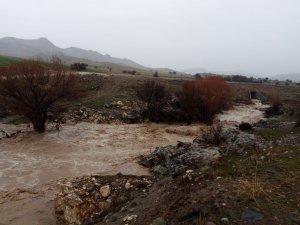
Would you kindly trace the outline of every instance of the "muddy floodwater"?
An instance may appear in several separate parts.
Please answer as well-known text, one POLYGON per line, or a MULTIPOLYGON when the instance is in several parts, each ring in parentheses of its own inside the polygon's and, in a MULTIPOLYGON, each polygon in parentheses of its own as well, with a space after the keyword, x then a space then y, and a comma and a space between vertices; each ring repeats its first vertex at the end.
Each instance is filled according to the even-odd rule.
MULTIPOLYGON (((186 142, 192 141, 207 126, 199 124, 186 126, 162 124, 138 124, 128 125, 80 123, 75 125, 63 125, 59 132, 53 129, 42 134, 33 133, 26 125, 9 125, 0 123, 0 128, 8 133, 18 130, 24 131, 13 138, 0 140, 0 225, 56 225, 53 209, 53 199, 57 182, 66 178, 90 174, 98 174, 102 175, 115 174, 120 172, 124 174, 144 175, 149 174, 148 170, 138 165, 137 160, 140 155, 149 153, 154 150, 156 146, 173 145, 179 141, 186 142)), ((257 103, 249 106, 236 106, 218 117, 226 126, 233 126, 242 121, 247 122, 258 122, 263 116, 261 109, 263 105, 257 103)))
POLYGON ((137 157, 142 154, 146 154, 154 150, 156 146, 175 144, 179 141, 190 141, 199 133, 200 125, 184 126, 149 124, 125 125, 105 125, 86 123, 80 123, 76 125, 64 125, 60 131, 50 131, 43 134, 27 133, 11 139, 2 140, 0 150, 0 190, 8 190, 12 188, 27 188, 42 184, 46 184, 61 178, 79 176, 85 174, 97 173, 106 174, 114 174, 118 173, 142 175, 148 174, 147 170, 136 163, 137 157))
MULTIPOLYGON (((36 134, 32 132, 25 132, 20 134, 15 138, 0 140, 0 224, 11 225, 44 225, 55 224, 53 212, 53 201, 55 185, 60 179, 90 174, 99 174, 103 175, 121 173, 126 174, 145 175, 149 173, 147 169, 140 166, 136 163, 138 155, 150 153, 156 146, 173 145, 180 141, 191 141, 195 136, 199 135, 202 125, 183 126, 177 125, 155 124, 113 125, 105 124, 80 123, 76 125, 63 125, 61 131, 48 131, 43 134, 36 134)), ((17 126, 1 124, 0 129, 13 132, 14 129, 29 130, 25 125, 17 126)))

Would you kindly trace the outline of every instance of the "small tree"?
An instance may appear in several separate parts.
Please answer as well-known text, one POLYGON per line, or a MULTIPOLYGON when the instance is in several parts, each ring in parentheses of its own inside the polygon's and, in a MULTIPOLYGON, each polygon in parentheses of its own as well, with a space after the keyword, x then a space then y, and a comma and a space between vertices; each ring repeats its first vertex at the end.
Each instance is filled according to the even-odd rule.
POLYGON ((150 81, 145 81, 137 90, 137 94, 138 98, 145 102, 147 104, 147 108, 146 112, 150 120, 152 120, 156 121, 159 115, 158 115, 162 107, 167 96, 167 94, 164 86, 158 82, 153 80, 148 80, 150 81))
POLYGON ((71 70, 78 71, 85 71, 88 65, 89 64, 81 63, 74 63, 70 65, 71 70))
POLYGON ((47 113, 50 107, 56 102, 69 94, 74 90, 73 88, 76 79, 74 75, 70 73, 65 73, 63 64, 55 57, 50 65, 41 61, 33 60, 24 60, 10 65, 6 71, 0 74, 0 91, 1 103, 5 104, 9 109, 16 113, 23 115, 31 121, 35 131, 41 132, 45 132, 45 125, 47 118, 47 113))
POLYGON ((230 86, 220 77, 207 77, 183 83, 183 89, 179 96, 180 100, 181 107, 187 117, 189 121, 196 120, 207 122, 211 122, 216 114, 227 108, 231 106, 232 100, 232 91, 230 86))
POLYGON ((157 71, 155 71, 155 74, 154 72, 153 77, 159 77, 159 75, 157 71))
POLYGON ((271 104, 271 107, 266 110, 265 113, 267 117, 269 117, 279 115, 283 113, 282 108, 282 104, 281 100, 279 96, 273 96, 273 98, 272 96, 270 100, 271 104))

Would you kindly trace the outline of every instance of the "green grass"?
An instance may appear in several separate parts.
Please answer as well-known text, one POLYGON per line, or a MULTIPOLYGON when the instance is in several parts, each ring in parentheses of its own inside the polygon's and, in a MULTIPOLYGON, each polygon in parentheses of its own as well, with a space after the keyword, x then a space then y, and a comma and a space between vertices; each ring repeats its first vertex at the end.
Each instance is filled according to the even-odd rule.
POLYGON ((277 140, 280 138, 282 138, 292 134, 299 134, 300 132, 300 128, 294 128, 290 129, 284 128, 265 128, 267 129, 255 130, 252 132, 253 134, 260 136, 265 139, 268 140, 277 140))
POLYGON ((0 66, 6 66, 13 62, 20 60, 18 59, 13 57, 5 56, 0 55, 0 66))
POLYGON ((257 224, 272 224, 275 215, 279 218, 282 224, 290 224, 290 218, 293 217, 293 212, 296 219, 299 216, 300 202, 297 194, 300 186, 300 182, 299 178, 300 174, 299 168, 300 162, 300 145, 288 146, 281 145, 269 149, 270 155, 265 152, 259 152, 250 156, 242 157, 232 154, 224 155, 219 163, 205 172, 210 177, 222 177, 221 181, 224 186, 229 185, 233 191, 231 194, 237 201, 231 202, 230 206, 236 211, 242 212, 246 208, 253 208, 258 209, 264 214, 265 218, 263 222, 257 224), (267 157, 262 161, 261 156, 267 157))
POLYGON ((84 105, 84 106, 89 108, 96 109, 100 109, 104 108, 105 104, 107 104, 111 102, 109 101, 105 98, 98 98, 100 99, 95 99, 82 104, 84 105))

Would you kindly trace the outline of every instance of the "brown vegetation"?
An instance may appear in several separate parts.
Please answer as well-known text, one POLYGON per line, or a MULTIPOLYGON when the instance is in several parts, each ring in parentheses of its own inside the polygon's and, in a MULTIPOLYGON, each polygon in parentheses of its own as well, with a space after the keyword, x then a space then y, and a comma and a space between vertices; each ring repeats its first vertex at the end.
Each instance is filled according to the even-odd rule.
POLYGON ((212 121, 215 115, 225 109, 230 107, 232 102, 232 92, 231 88, 222 78, 218 77, 209 77, 205 78, 199 79, 187 82, 183 84, 183 89, 180 95, 180 100, 182 109, 191 121, 193 120, 197 120, 209 122, 212 121))
POLYGON ((70 65, 71 70, 78 71, 85 71, 88 65, 89 64, 81 63, 74 63, 70 65))
POLYGON ((270 108, 266 110, 266 114, 268 117, 282 114, 283 113, 282 110, 282 104, 280 98, 277 96, 273 96, 272 98, 271 96, 270 103, 271 101, 271 106, 270 108))
POLYGON ((35 131, 41 132, 45 132, 45 125, 47 118, 47 114, 50 108, 56 102, 60 99, 69 95, 72 91, 76 79, 74 75, 64 71, 64 67, 60 60, 56 59, 53 59, 50 65, 40 61, 32 60, 26 60, 14 63, 9 66, 6 72, 0 73, 0 91, 1 103, 17 114, 22 114, 32 122, 35 131))
POLYGON ((167 93, 164 86, 158 82, 153 80, 148 80, 143 83, 140 88, 137 89, 137 94, 138 98, 145 102, 147 105, 146 113, 150 120, 157 121, 160 116, 159 117, 160 112, 166 101, 167 93))

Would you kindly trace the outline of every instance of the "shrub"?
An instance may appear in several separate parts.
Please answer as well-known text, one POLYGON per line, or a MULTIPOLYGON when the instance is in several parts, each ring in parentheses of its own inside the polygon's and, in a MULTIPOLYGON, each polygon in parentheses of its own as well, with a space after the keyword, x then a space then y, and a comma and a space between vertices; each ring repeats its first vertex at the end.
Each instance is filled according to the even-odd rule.
POLYGON ((300 127, 300 106, 298 106, 300 105, 296 106, 295 111, 295 116, 296 120, 295 127, 300 127))
POLYGON ((189 121, 198 120, 206 122, 211 122, 216 114, 230 107, 232 103, 232 92, 231 88, 222 78, 218 77, 207 77, 187 82, 183 84, 183 89, 179 96, 182 110, 184 111, 189 121))
POLYGON ((1 103, 14 112, 18 114, 22 114, 32 122, 35 131, 41 132, 45 132, 45 125, 47 118, 48 111, 53 104, 62 98, 72 94, 76 78, 74 74, 64 72, 64 67, 60 60, 55 58, 50 66, 42 61, 30 60, 19 61, 11 64, 6 72, 0 74, 0 91, 1 103))
MULTIPOLYGON (((131 75, 136 75, 137 74, 137 71, 136 70, 124 70, 121 72, 125 74, 131 74, 131 75)), ((111 69, 111 68, 110 68, 111 69)), ((111 70, 110 71, 111 71, 111 70)))
POLYGON ((71 70, 78 71, 85 71, 88 65, 89 64, 81 63, 74 63, 70 65, 71 70))
POLYGON ((148 80, 143 83, 137 90, 137 94, 138 98, 146 103, 147 107, 145 112, 149 119, 153 121, 159 121, 161 116, 162 107, 163 107, 166 101, 167 95, 167 93, 164 86, 158 82, 153 80, 148 80))
POLYGON ((157 71, 155 71, 155 74, 154 72, 153 77, 159 77, 159 75, 157 71))
POLYGON ((198 142, 208 144, 219 145, 223 140, 223 138, 221 134, 222 132, 222 128, 223 128, 221 124, 217 123, 209 127, 205 130, 204 131, 202 135, 198 141, 198 142))
POLYGON ((273 96, 271 99, 271 107, 266 110, 266 115, 267 117, 279 115, 283 113, 282 110, 282 106, 281 99, 277 96, 273 96))

